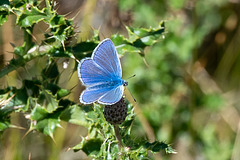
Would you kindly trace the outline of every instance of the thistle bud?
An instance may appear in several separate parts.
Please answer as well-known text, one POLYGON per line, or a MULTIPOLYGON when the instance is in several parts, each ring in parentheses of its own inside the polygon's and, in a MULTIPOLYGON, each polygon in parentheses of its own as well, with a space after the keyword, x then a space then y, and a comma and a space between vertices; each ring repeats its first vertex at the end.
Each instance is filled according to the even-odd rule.
POLYGON ((111 124, 114 125, 121 124, 125 119, 127 115, 127 106, 124 100, 124 98, 121 98, 118 102, 112 105, 106 105, 103 112, 104 116, 106 120, 107 121, 111 124))

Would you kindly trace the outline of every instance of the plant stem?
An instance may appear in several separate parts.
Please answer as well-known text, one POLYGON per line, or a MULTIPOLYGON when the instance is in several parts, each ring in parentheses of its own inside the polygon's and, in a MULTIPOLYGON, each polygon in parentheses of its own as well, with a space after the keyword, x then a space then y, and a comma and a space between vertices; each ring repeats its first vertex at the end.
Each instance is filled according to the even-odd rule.
POLYGON ((26 28, 22 31, 24 31, 24 35, 25 49, 24 48, 25 52, 26 53, 27 53, 29 49, 33 46, 32 37, 31 32, 32 34, 33 28, 34 27, 29 27, 27 28, 26 28))
POLYGON ((119 152, 120 151, 121 151, 122 146, 123 147, 121 139, 121 136, 119 130, 119 126, 118 125, 114 125, 114 129, 116 138, 118 141, 119 152))

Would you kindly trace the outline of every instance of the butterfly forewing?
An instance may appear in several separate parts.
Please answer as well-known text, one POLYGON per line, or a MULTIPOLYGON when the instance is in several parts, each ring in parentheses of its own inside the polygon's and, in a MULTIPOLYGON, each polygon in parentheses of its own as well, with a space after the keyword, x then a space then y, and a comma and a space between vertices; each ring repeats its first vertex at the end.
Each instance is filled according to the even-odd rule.
POLYGON ((101 68, 90 58, 85 58, 87 59, 83 59, 79 64, 78 68, 78 72, 79 78, 84 85, 89 86, 95 85, 97 84, 106 82, 106 79, 110 79, 111 77, 108 73, 101 68))
POLYGON ((110 39, 105 39, 97 46, 93 53, 92 58, 95 62, 112 76, 112 78, 117 77, 117 78, 121 78, 122 74, 121 66, 120 61, 118 57, 116 49, 114 45, 110 39))

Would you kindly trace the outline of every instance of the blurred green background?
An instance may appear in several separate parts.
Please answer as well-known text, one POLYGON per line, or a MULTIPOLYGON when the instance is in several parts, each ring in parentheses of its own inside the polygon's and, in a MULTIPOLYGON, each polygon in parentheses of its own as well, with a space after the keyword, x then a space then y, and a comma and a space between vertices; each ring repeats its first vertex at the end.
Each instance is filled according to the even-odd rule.
MULTIPOLYGON (((133 133, 139 138, 164 141, 171 144, 178 153, 174 155, 155 156, 156 159, 186 160, 230 160, 240 160, 240 118, 239 114, 240 108, 239 104, 240 58, 240 29, 239 25, 240 15, 240 1, 236 0, 148 0, 137 0, 133 1, 127 0, 94 0, 90 1, 78 0, 58 0, 57 5, 60 14, 64 14, 68 17, 74 17, 76 27, 79 32, 78 39, 84 40, 92 36, 92 28, 99 29, 101 38, 109 37, 114 33, 128 34, 124 25, 138 27, 156 27, 162 19, 166 21, 166 31, 163 37, 153 47, 145 49, 145 57, 135 54, 127 54, 121 59, 123 70, 123 80, 136 73, 136 77, 129 79, 129 89, 137 101, 136 108, 136 118, 133 128, 133 133)), ((0 150, 0 159, 27 159, 30 155, 31 159, 89 159, 81 152, 67 151, 68 147, 74 146, 81 141, 81 137, 86 135, 86 128, 62 122, 63 128, 58 128, 55 134, 55 142, 40 133, 32 132, 23 137, 27 130, 21 129, 7 129, 1 137, 0 150)), ((0 67, 4 66, 12 57, 13 49, 9 43, 22 44, 23 39, 20 29, 13 26, 14 21, 11 17, 0 29, 0 67)), ((71 88, 80 83, 75 72, 71 77, 65 76, 72 72, 72 68, 60 72, 62 75, 59 83, 66 88, 71 88)), ((14 113, 12 117, 12 124, 26 128, 29 126, 23 115, 14 113)), ((7 78, 8 84, 20 86, 18 79, 24 78, 11 73, 7 78)), ((78 103, 79 91, 79 86, 72 90, 71 98, 78 103)), ((44 32, 44 23, 35 32, 36 39, 40 40, 44 32)), ((30 74, 37 74, 37 65, 29 63, 27 69, 30 74)), ((70 65, 74 66, 74 62, 70 60, 70 65)), ((7 86, 1 83, 1 89, 7 86)))

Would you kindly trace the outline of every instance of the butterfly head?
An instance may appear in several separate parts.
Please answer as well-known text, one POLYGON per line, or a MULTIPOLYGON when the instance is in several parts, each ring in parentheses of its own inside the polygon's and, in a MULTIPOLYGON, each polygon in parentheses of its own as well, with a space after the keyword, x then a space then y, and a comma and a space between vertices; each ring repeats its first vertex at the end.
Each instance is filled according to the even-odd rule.
POLYGON ((124 80, 123 81, 123 86, 127 86, 128 84, 128 82, 124 80))

